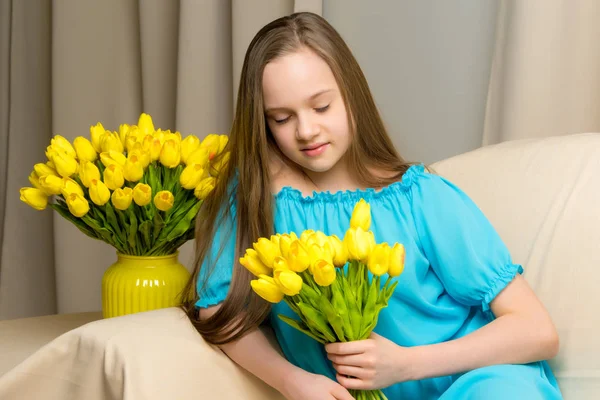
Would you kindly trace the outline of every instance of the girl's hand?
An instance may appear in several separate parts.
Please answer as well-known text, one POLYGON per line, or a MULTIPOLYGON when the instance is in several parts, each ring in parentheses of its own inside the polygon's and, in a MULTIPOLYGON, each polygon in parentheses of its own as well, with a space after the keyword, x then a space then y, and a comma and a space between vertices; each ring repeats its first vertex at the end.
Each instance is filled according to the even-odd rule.
POLYGON ((346 388, 334 381, 322 375, 314 374, 307 372, 303 370, 299 370, 299 372, 287 380, 282 393, 287 400, 354 400, 346 388))
POLYGON ((379 335, 372 333, 368 339, 350 342, 329 344, 325 346, 328 356, 337 372, 336 378, 341 385, 348 389, 370 390, 384 388, 403 381, 411 380, 412 369, 412 363, 409 357, 411 349, 402 347, 379 335))

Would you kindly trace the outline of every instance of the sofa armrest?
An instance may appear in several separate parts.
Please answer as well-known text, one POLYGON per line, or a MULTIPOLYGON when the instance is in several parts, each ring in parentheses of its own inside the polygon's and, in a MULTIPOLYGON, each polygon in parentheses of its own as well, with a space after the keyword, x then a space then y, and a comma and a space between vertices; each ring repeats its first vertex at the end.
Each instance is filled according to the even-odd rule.
POLYGON ((117 399, 157 399, 178 398, 245 399, 251 400, 284 399, 279 393, 238 366, 217 348, 206 343, 192 326, 184 313, 177 308, 168 308, 92 322, 66 333, 49 343, 24 362, 0 378, 0 399, 16 399, 31 398, 104 400, 117 399))

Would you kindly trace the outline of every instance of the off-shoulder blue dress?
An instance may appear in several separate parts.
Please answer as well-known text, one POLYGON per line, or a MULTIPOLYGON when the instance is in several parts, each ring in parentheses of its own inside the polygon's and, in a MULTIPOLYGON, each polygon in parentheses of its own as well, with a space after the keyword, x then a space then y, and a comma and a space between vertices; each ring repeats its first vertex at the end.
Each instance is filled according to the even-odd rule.
MULTIPOLYGON (((284 187, 275 197, 274 231, 278 233, 301 232, 307 228, 344 237, 355 202, 363 198, 371 204, 372 228, 377 242, 402 243, 406 250, 405 269, 387 308, 381 311, 375 332, 402 346, 415 346, 444 342, 464 336, 495 319, 488 305, 515 276, 523 271, 521 266, 512 262, 509 252, 488 220, 463 191, 442 177, 426 172, 422 165, 409 167, 402 180, 377 191, 370 189, 332 193, 316 192, 307 198, 294 188, 284 187)), ((432 399, 455 400, 484 399, 488 400, 505 399, 549 400, 562 398, 555 378, 546 361, 523 365, 496 365, 453 375, 395 384, 383 390, 388 399, 432 399)), ((295 317, 285 302, 273 306, 270 321, 283 352, 289 361, 305 370, 335 378, 335 374, 322 345, 277 318, 277 313, 295 317)), ((236 221, 230 220, 230 230, 223 224, 217 231, 212 250, 212 257, 224 246, 211 276, 196 305, 199 309, 218 304, 225 299, 231 280, 235 242, 236 221)))

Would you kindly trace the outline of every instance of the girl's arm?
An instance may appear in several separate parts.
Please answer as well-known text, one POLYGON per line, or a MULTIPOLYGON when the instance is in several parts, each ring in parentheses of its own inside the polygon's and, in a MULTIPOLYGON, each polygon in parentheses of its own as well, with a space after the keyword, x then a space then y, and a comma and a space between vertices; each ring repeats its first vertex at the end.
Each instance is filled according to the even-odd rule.
POLYGON ((558 352, 559 342, 557 333, 549 315, 523 277, 518 275, 502 290, 490 304, 491 309, 496 317, 494 321, 475 331, 461 338, 442 343, 411 347, 402 347, 378 335, 362 341, 326 345, 326 350, 338 373, 337 379, 345 387, 351 389, 369 389, 386 387, 398 382, 448 375, 497 364, 521 364, 553 358, 558 352), (348 374, 357 378, 347 378, 348 374))
POLYGON ((447 375, 496 364, 521 364, 554 358, 558 352, 559 346, 558 335, 549 315, 533 291, 522 276, 518 274, 496 297, 489 305, 497 319, 464 337, 448 342, 411 348, 411 359, 415 364, 414 379, 447 375))
MULTIPOLYGON (((290 363, 275 347, 261 328, 251 332, 234 342, 218 346, 226 355, 239 365, 281 393, 289 400, 325 399, 329 400, 349 400, 353 399, 347 390, 337 383, 321 375, 312 374, 290 363)), ((200 318, 205 319, 215 313, 220 306, 216 306, 200 310, 200 318)))

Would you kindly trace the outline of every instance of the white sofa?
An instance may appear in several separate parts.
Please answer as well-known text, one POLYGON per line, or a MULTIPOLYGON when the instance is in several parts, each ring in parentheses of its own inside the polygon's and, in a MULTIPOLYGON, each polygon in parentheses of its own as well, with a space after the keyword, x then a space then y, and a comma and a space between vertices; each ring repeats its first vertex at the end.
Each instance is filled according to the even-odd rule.
MULTIPOLYGON (((526 278, 549 310, 559 331, 561 346, 559 354, 551 363, 566 399, 595 399, 600 397, 600 341, 596 340, 600 327, 600 215, 600 134, 580 134, 553 138, 509 142, 484 148, 434 164, 436 172, 451 179, 468 193, 491 220, 510 249, 515 261, 524 265, 526 278)), ((87 399, 246 399, 250 400, 281 399, 280 395, 235 365, 221 352, 205 343, 178 309, 171 308, 106 320, 90 321, 101 317, 99 313, 35 318, 0 322, 0 375, 0 399, 87 399)))

